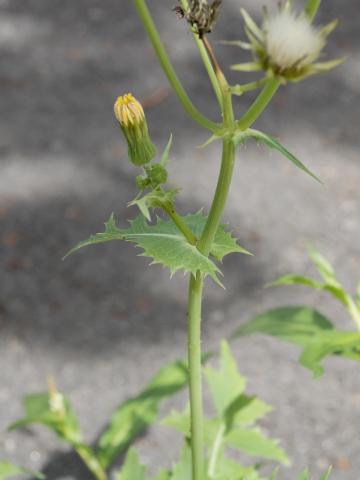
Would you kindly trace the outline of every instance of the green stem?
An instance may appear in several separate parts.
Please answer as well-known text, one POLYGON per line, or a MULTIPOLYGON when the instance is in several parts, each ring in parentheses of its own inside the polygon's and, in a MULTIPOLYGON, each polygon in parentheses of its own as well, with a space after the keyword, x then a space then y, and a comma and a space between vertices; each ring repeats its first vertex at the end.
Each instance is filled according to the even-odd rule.
POLYGON ((163 204, 162 207, 167 213, 191 245, 196 245, 197 241, 197 239, 183 219, 176 211, 173 204, 170 202, 163 204))
POLYGON ((308 0, 304 10, 307 16, 311 22, 313 21, 320 6, 321 2, 321 0, 308 0))
POLYGON ((84 445, 77 445, 75 448, 78 454, 81 458, 89 470, 93 473, 94 477, 98 480, 107 480, 107 475, 105 471, 100 464, 94 452, 88 447, 84 445))
POLYGON ((225 207, 233 173, 235 157, 235 147, 232 139, 223 139, 223 150, 221 167, 215 194, 209 214, 208 219, 199 242, 198 247, 199 251, 205 255, 209 255, 215 235, 219 225, 223 211, 225 207))
POLYGON ((191 101, 183 87, 171 64, 163 44, 158 33, 149 11, 144 0, 133 0, 149 37, 161 65, 172 87, 177 95, 185 110, 191 118, 207 129, 215 133, 220 130, 220 125, 210 120, 200 113, 191 101))
POLYGON ((271 77, 267 82, 263 89, 248 110, 238 122, 237 125, 240 130, 245 130, 251 126, 258 118, 267 106, 278 89, 280 85, 280 80, 276 77, 271 77))
POLYGON ((203 284, 203 278, 199 271, 196 276, 192 275, 190 276, 188 304, 188 353, 189 375, 190 404, 191 408, 191 439, 192 461, 192 480, 204 480, 205 467, 204 466, 204 443, 203 420, 202 397, 202 387, 201 336, 201 311, 203 284))
MULTIPOLYGON (((219 104, 222 109, 222 95, 217 78, 210 59, 205 47, 202 41, 196 32, 193 32, 193 37, 198 49, 204 65, 207 72, 215 94, 217 98, 219 104)), ((181 0, 182 5, 185 10, 188 10, 189 5, 187 0, 181 0)))

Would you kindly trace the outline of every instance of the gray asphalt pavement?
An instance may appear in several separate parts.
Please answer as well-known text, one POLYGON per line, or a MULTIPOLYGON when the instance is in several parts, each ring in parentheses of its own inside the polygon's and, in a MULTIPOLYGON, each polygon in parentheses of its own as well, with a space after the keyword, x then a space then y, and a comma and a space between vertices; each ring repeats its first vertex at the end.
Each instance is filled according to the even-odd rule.
MULTIPOLYGON (((152 136, 161 149, 171 133, 175 134, 170 177, 183 189, 178 202, 182 213, 208 207, 219 166, 219 147, 215 144, 202 151, 197 148, 208 136, 188 119, 169 88, 129 0, 0 0, 0 109, 0 268, 0 432, 21 415, 21 395, 45 389, 47 374, 53 374, 60 388, 70 397, 89 442, 94 441, 117 404, 136 392, 163 363, 186 354, 186 279, 180 273, 170 281, 168 273, 158 266, 147 268, 148 260, 139 257, 131 244, 111 244, 90 248, 62 262, 61 258, 74 244, 100 229, 112 211, 121 224, 136 213, 125 206, 135 194, 133 179, 135 171, 127 162, 125 145, 111 111, 115 97, 130 90, 145 103, 152 136)), ((360 62, 359 3, 354 0, 324 2, 320 23, 339 17, 341 23, 329 42, 329 56, 350 55, 347 63, 330 74, 283 88, 257 126, 278 138, 325 181, 322 187, 274 153, 250 144, 240 151, 226 217, 244 245, 255 257, 231 256, 224 261, 226 292, 208 283, 204 309, 204 348, 216 346, 222 337, 259 311, 280 304, 309 304, 329 315, 340 328, 352 328, 342 312, 327 296, 303 288, 263 289, 265 283, 287 272, 310 273, 312 269, 305 253, 305 242, 311 242, 333 262, 346 286, 353 291, 360 276, 360 147, 359 124, 360 62)), ((249 377, 249 389, 276 407, 262 424, 267 433, 279 438, 293 460, 292 466, 281 470, 280 479, 291 480, 306 465, 318 476, 330 463, 334 466, 334 480, 360 480, 360 378, 358 365, 339 359, 326 360, 326 376, 316 381, 297 363, 298 349, 258 335, 237 341, 234 348, 242 372, 249 377)), ((49 479, 90 479, 77 458, 42 428, 0 436, 0 456, 34 469, 42 469, 49 479)), ((170 10, 175 1, 151 0, 150 5, 175 66, 197 106, 216 119, 216 103, 187 29, 170 10)), ((166 429, 156 426, 136 442, 143 460, 154 467, 172 462, 180 445, 166 429)), ((241 4, 259 16, 262 5, 276 2, 226 0, 213 40, 241 38, 243 32, 238 8, 241 4)), ((215 44, 224 67, 246 58, 239 50, 215 44)), ((252 96, 238 99, 237 112, 244 111, 252 96)), ((229 73, 233 82, 239 81, 239 74, 229 73)))

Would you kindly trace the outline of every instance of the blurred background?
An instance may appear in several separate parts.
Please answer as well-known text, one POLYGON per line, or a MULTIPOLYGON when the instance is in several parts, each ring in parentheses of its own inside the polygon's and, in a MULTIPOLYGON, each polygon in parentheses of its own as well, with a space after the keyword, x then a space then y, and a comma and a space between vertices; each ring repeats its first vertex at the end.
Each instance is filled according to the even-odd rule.
MULTIPOLYGON (((171 132, 175 135, 170 166, 172 180, 183 189, 178 201, 180 212, 194 212, 209 205, 219 165, 219 147, 215 144, 203 150, 196 148, 207 139, 207 134, 187 118, 164 78, 131 2, 124 0, 0 0, 0 94, 1 117, 0 140, 0 258, 2 275, 0 289, 0 432, 21 415, 21 395, 46 389, 46 376, 51 373, 78 413, 87 441, 94 442, 116 405, 138 391, 163 363, 185 355, 187 280, 179 273, 170 282, 168 272, 138 256, 132 244, 110 244, 89 248, 63 261, 62 256, 77 242, 100 230, 112 211, 121 225, 137 213, 125 206, 135 195, 134 176, 138 172, 127 162, 126 147, 111 109, 117 95, 131 91, 144 103, 153 139, 161 151, 171 132)), ((244 247, 254 252, 254 257, 233 255, 224 261, 226 292, 208 282, 204 308, 204 348, 215 347, 223 336, 265 308, 285 304, 309 304, 329 315, 341 329, 352 327, 336 304, 325 295, 296 287, 263 289, 265 283, 286 272, 313 273, 304 247, 311 241, 336 266, 340 278, 352 292, 360 275, 360 212, 359 105, 360 77, 359 8, 357 0, 325 1, 318 21, 323 24, 337 17, 341 21, 328 46, 328 58, 349 54, 346 64, 326 75, 283 88, 257 126, 278 138, 325 181, 322 187, 276 154, 250 143, 240 151, 226 217, 244 247)), ((356 480, 359 476, 360 376, 356 364, 339 359, 326 360, 326 375, 316 382, 296 361, 300 350, 259 335, 238 340, 233 347, 243 374, 249 377, 248 389, 276 407, 262 424, 264 430, 281 439, 294 464, 282 470, 281 479, 290 480, 306 465, 318 476, 331 463, 334 467, 334 480, 356 480)), ((148 1, 177 70, 198 108, 216 120, 216 103, 187 27, 171 10, 176 0, 148 1)), ((0 457, 46 472, 47 478, 91 478, 76 456, 40 427, 26 431, 0 435, 0 457)), ((261 0, 225 0, 212 42, 225 68, 248 58, 241 50, 216 44, 217 40, 244 38, 238 7, 244 6, 259 19, 262 5, 274 6, 276 2, 261 0)), ((176 457, 180 444, 166 428, 155 427, 135 443, 144 462, 154 466, 168 464, 176 457)), ((237 102, 237 113, 244 111, 251 101, 251 94, 237 102)), ((228 73, 232 82, 247 81, 244 75, 228 73)), ((186 397, 180 395, 175 401, 180 406, 186 397)))

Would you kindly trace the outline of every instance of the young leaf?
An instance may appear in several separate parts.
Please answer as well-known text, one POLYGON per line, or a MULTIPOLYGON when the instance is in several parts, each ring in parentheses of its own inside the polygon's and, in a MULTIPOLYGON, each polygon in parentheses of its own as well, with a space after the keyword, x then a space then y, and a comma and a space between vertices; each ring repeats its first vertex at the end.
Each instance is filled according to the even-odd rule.
POLYGON ((160 162, 163 167, 166 167, 168 163, 169 159, 169 155, 172 143, 173 138, 172 133, 162 155, 161 160, 160 162))
POLYGON ((223 415, 232 402, 244 391, 246 383, 245 379, 238 371, 237 364, 226 341, 221 342, 220 364, 220 368, 216 370, 210 367, 205 368, 205 375, 211 394, 214 404, 219 415, 223 415))
POLYGON ((145 471, 145 467, 140 464, 139 458, 137 452, 131 448, 128 452, 123 466, 120 472, 115 473, 115 480, 146 480, 145 471))
POLYGON ((356 332, 342 332, 336 330, 320 335, 317 338, 307 345, 300 358, 300 363, 314 372, 314 377, 319 377, 323 374, 324 369, 320 362, 327 356, 333 354, 345 355, 349 352, 352 353, 351 358, 356 359, 356 352, 352 352, 357 349, 357 360, 360 361, 360 333, 356 332))
POLYGON ((82 438, 78 423, 76 416, 72 410, 69 401, 60 394, 58 394, 57 407, 53 404, 50 393, 39 393, 25 396, 23 400, 23 405, 25 412, 25 416, 8 427, 12 430, 36 423, 45 425, 63 440, 74 445, 81 442, 82 438))
POLYGON ((130 222, 130 227, 126 229, 120 229, 116 226, 113 215, 106 224, 105 232, 90 236, 88 240, 79 243, 75 248, 70 251, 68 255, 78 250, 84 246, 116 240, 125 240, 134 243, 145 251, 140 256, 146 256, 152 258, 152 264, 160 264, 169 268, 172 274, 179 270, 195 274, 199 270, 204 276, 209 275, 216 283, 221 284, 218 278, 220 271, 216 265, 208 258, 201 254, 195 246, 190 244, 172 221, 164 221, 158 217, 156 225, 149 225, 141 214, 130 222))
POLYGON ((298 275, 292 274, 287 274, 267 284, 266 287, 271 287, 287 285, 291 285, 298 284, 308 286, 315 289, 322 289, 324 285, 319 282, 310 278, 298 275))
POLYGON ((100 438, 98 448, 98 456, 103 466, 108 467, 115 459, 119 453, 125 449, 138 434, 139 434, 156 419, 160 403, 166 398, 174 394, 180 390, 187 384, 188 374, 186 363, 182 361, 176 361, 161 368, 159 372, 155 375, 143 391, 138 395, 121 404, 113 414, 109 426, 100 438))
POLYGON ((334 284, 339 286, 339 283, 336 278, 335 271, 331 264, 313 247, 309 245, 308 249, 308 253, 310 257, 316 266, 320 274, 323 278, 326 283, 334 284))
POLYGON ((30 475, 41 480, 45 478, 41 473, 32 471, 15 465, 9 462, 5 461, 0 461, 0 480, 6 480, 12 477, 20 475, 30 475))
POLYGON ((246 323, 238 328, 233 334, 231 338, 234 338, 254 333, 264 333, 301 346, 306 346, 315 338, 324 331, 330 331, 334 328, 331 322, 319 312, 311 308, 303 306, 286 306, 269 310, 252 318, 246 323))
POLYGON ((82 436, 76 415, 72 410, 69 402, 61 393, 57 392, 55 386, 47 393, 43 393, 28 395, 23 399, 23 404, 25 412, 25 417, 10 425, 9 429, 12 430, 32 424, 41 424, 45 426, 55 433, 60 439, 69 444, 72 445, 85 464, 98 480, 105 480, 106 475, 95 454, 89 446, 83 443, 82 436))
POLYGON ((229 432, 225 439, 225 444, 232 447, 240 450, 250 455, 257 456, 273 460, 276 460, 286 465, 290 463, 284 451, 278 446, 278 442, 272 439, 266 437, 258 430, 253 429, 249 430, 240 428, 236 428, 229 432))
POLYGON ((276 149, 296 166, 308 174, 316 180, 321 183, 322 183, 320 179, 314 174, 299 160, 290 152, 274 138, 264 133, 253 129, 249 129, 244 132, 248 137, 252 137, 268 146, 269 148, 276 149))

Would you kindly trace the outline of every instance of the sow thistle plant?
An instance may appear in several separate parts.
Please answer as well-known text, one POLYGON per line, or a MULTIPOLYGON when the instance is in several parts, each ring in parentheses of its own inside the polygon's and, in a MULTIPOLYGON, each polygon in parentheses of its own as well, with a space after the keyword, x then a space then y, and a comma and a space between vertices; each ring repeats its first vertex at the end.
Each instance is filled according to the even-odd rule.
MULTIPOLYGON (((272 409, 269 405, 246 392, 246 380, 239 372, 228 342, 221 342, 219 367, 205 365, 216 353, 201 350, 201 313, 204 281, 207 276, 222 287, 222 275, 218 264, 227 255, 233 253, 249 254, 221 223, 232 179, 237 147, 252 138, 279 152, 297 167, 314 178, 319 180, 306 166, 275 139, 253 127, 281 85, 289 81, 298 81, 330 69, 341 63, 341 59, 328 62, 319 61, 328 36, 335 27, 336 21, 324 27, 314 27, 312 22, 320 5, 320 0, 308 0, 303 12, 297 13, 290 2, 281 5, 275 13, 266 13, 261 27, 257 26, 248 13, 242 10, 248 42, 239 41, 234 43, 249 50, 254 58, 252 62, 232 66, 237 71, 263 71, 263 79, 240 85, 230 85, 210 44, 208 35, 212 30, 220 10, 221 1, 183 0, 174 8, 179 16, 189 24, 220 108, 221 122, 216 122, 203 115, 191 101, 173 68, 156 28, 145 0, 133 0, 167 78, 188 115, 211 135, 204 146, 213 141, 222 141, 222 157, 216 190, 208 215, 200 211, 183 216, 178 212, 176 203, 180 190, 170 183, 167 167, 171 154, 172 136, 160 156, 150 137, 143 107, 131 92, 123 95, 115 101, 114 112, 128 146, 128 158, 139 170, 135 180, 139 193, 129 204, 138 208, 139 214, 124 228, 118 227, 113 214, 105 224, 105 231, 91 236, 72 249, 72 253, 86 246, 117 240, 134 242, 152 262, 167 267, 172 274, 181 270, 189 275, 188 311, 188 358, 164 366, 138 395, 119 405, 97 443, 92 446, 85 443, 77 418, 68 401, 50 381, 48 392, 30 395, 24 398, 24 418, 13 424, 11 430, 37 422, 54 431, 59 438, 72 446, 97 480, 107 480, 113 463, 129 446, 136 436, 155 421, 162 401, 189 385, 189 405, 182 411, 173 411, 162 421, 163 425, 173 428, 185 438, 179 461, 171 467, 165 467, 153 478, 141 463, 135 450, 130 448, 120 471, 115 472, 115 480, 247 480, 277 480, 277 470, 270 476, 262 473, 265 460, 287 464, 289 460, 278 442, 266 436, 259 426, 259 421, 272 409), (249 109, 239 119, 234 111, 233 96, 263 88, 249 109), (212 413, 203 414, 203 376, 213 404, 212 413), (244 465, 234 453, 257 458, 256 463, 244 465)), ((301 362, 317 373, 321 373, 320 361, 328 354, 340 354, 359 361, 360 334, 338 333, 321 314, 305 307, 287 307, 253 318, 232 335, 230 340, 258 331, 272 334, 305 347, 301 362)), ((300 283, 328 291, 343 303, 360 328, 360 292, 354 300, 343 290, 330 266, 316 252, 311 254, 324 280, 324 284, 297 276, 285 276, 275 284, 300 283)), ((0 479, 24 471, 3 461, 0 465, 0 479)), ((310 474, 305 470, 296 480, 310 480, 310 474)), ((320 478, 328 480, 330 470, 320 478)))

